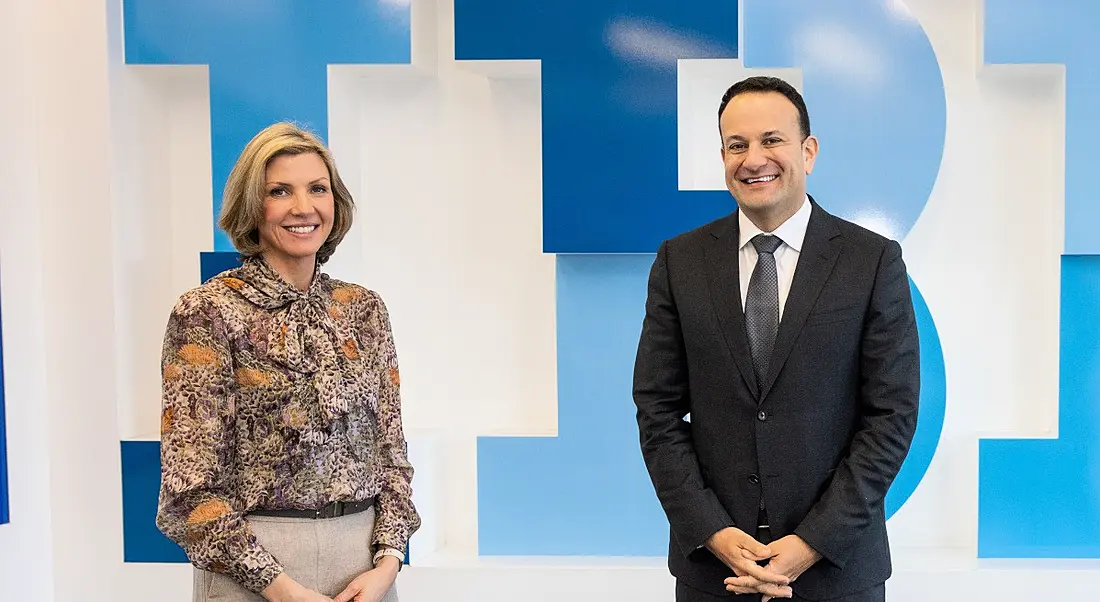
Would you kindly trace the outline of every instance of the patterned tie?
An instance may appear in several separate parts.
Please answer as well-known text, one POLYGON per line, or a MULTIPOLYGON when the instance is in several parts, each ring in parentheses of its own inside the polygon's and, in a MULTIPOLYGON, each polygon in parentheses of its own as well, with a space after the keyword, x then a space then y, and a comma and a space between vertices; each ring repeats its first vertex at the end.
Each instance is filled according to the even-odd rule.
POLYGON ((779 323, 779 303, 777 269, 773 253, 782 244, 782 240, 772 235, 758 234, 751 241, 758 253, 757 263, 750 279, 745 302, 745 314, 750 346, 758 387, 762 387, 773 348, 779 323))

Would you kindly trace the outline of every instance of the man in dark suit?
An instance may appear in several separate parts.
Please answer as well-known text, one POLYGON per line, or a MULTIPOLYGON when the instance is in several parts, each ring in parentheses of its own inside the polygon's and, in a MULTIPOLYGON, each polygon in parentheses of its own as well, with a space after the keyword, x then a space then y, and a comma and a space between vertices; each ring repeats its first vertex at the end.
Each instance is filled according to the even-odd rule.
MULTIPOLYGON (((733 214, 661 243, 651 271, 633 384, 643 458, 670 525, 669 571, 675 576, 677 602, 788 597, 807 600, 882 601, 892 571, 883 500, 909 449, 916 428, 919 391, 919 342, 906 271, 899 244, 825 212, 806 191, 806 176, 811 173, 818 150, 802 95, 781 79, 754 77, 735 84, 725 93, 718 113, 727 186, 739 206, 733 214)), ((861 166, 854 165, 849 175, 859 178, 861 166)))

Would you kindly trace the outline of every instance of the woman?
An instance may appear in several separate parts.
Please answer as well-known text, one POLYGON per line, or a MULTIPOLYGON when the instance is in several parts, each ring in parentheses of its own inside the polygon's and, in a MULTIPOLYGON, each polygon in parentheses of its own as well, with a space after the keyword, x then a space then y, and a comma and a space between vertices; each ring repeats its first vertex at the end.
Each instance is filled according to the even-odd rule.
POLYGON ((400 412, 398 364, 386 306, 376 292, 336 280, 319 271, 351 227, 354 205, 328 150, 316 137, 292 125, 279 122, 260 132, 245 148, 227 181, 220 224, 242 256, 242 266, 222 273, 181 296, 170 316, 163 346, 162 477, 157 526, 183 548, 195 568, 195 601, 230 600, 393 602, 397 599, 394 584, 410 536, 421 524, 411 500, 412 468, 407 458, 400 412))

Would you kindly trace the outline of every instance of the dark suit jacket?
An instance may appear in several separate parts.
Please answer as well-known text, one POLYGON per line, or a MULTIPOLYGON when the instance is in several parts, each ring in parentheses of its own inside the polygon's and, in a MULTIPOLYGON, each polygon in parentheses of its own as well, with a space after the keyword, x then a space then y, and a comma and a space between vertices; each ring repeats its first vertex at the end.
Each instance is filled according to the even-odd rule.
POLYGON ((883 500, 907 453, 916 427, 919 391, 919 344, 907 275, 899 244, 827 213, 811 199, 812 211, 778 333, 767 377, 758 393, 740 298, 738 258, 739 230, 736 213, 661 243, 650 275, 645 316, 636 359, 633 388, 642 453, 658 497, 670 523, 669 570, 676 578, 697 589, 724 595, 723 580, 733 573, 702 545, 714 532, 731 525, 755 536, 761 491, 766 501, 773 539, 796 533, 824 557, 791 585, 796 595, 808 599, 834 598, 885 582, 892 572, 883 500))

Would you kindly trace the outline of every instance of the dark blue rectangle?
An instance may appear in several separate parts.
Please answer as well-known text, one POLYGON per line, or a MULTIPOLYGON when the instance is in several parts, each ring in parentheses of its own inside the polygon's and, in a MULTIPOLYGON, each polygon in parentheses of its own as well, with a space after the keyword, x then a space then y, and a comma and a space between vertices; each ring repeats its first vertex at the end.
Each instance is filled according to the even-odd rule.
MULTIPOLYGON (((5 524, 9 522, 7 466, 6 435, 6 426, 4 406, 5 397, 4 392, 5 385, 4 380, 4 366, 2 344, 0 344, 0 524, 5 524)), ((2 341, 2 327, 0 327, 0 341, 2 341)))
POLYGON ((155 523, 159 497, 161 467, 160 462, 160 443, 156 441, 121 441, 121 453, 124 549, 124 562, 189 562, 183 550, 160 532, 155 523))
POLYGON ((236 268, 241 266, 239 255, 235 250, 231 252, 204 252, 200 253, 200 274, 201 282, 205 283, 206 281, 224 271, 236 268))
MULTIPOLYGON (((121 447, 124 547, 124 561, 138 563, 187 563, 188 559, 180 547, 161 533, 155 523, 159 497, 161 465, 160 460, 160 443, 156 441, 121 441, 121 447)), ((406 551, 404 564, 409 564, 410 545, 406 551)))

